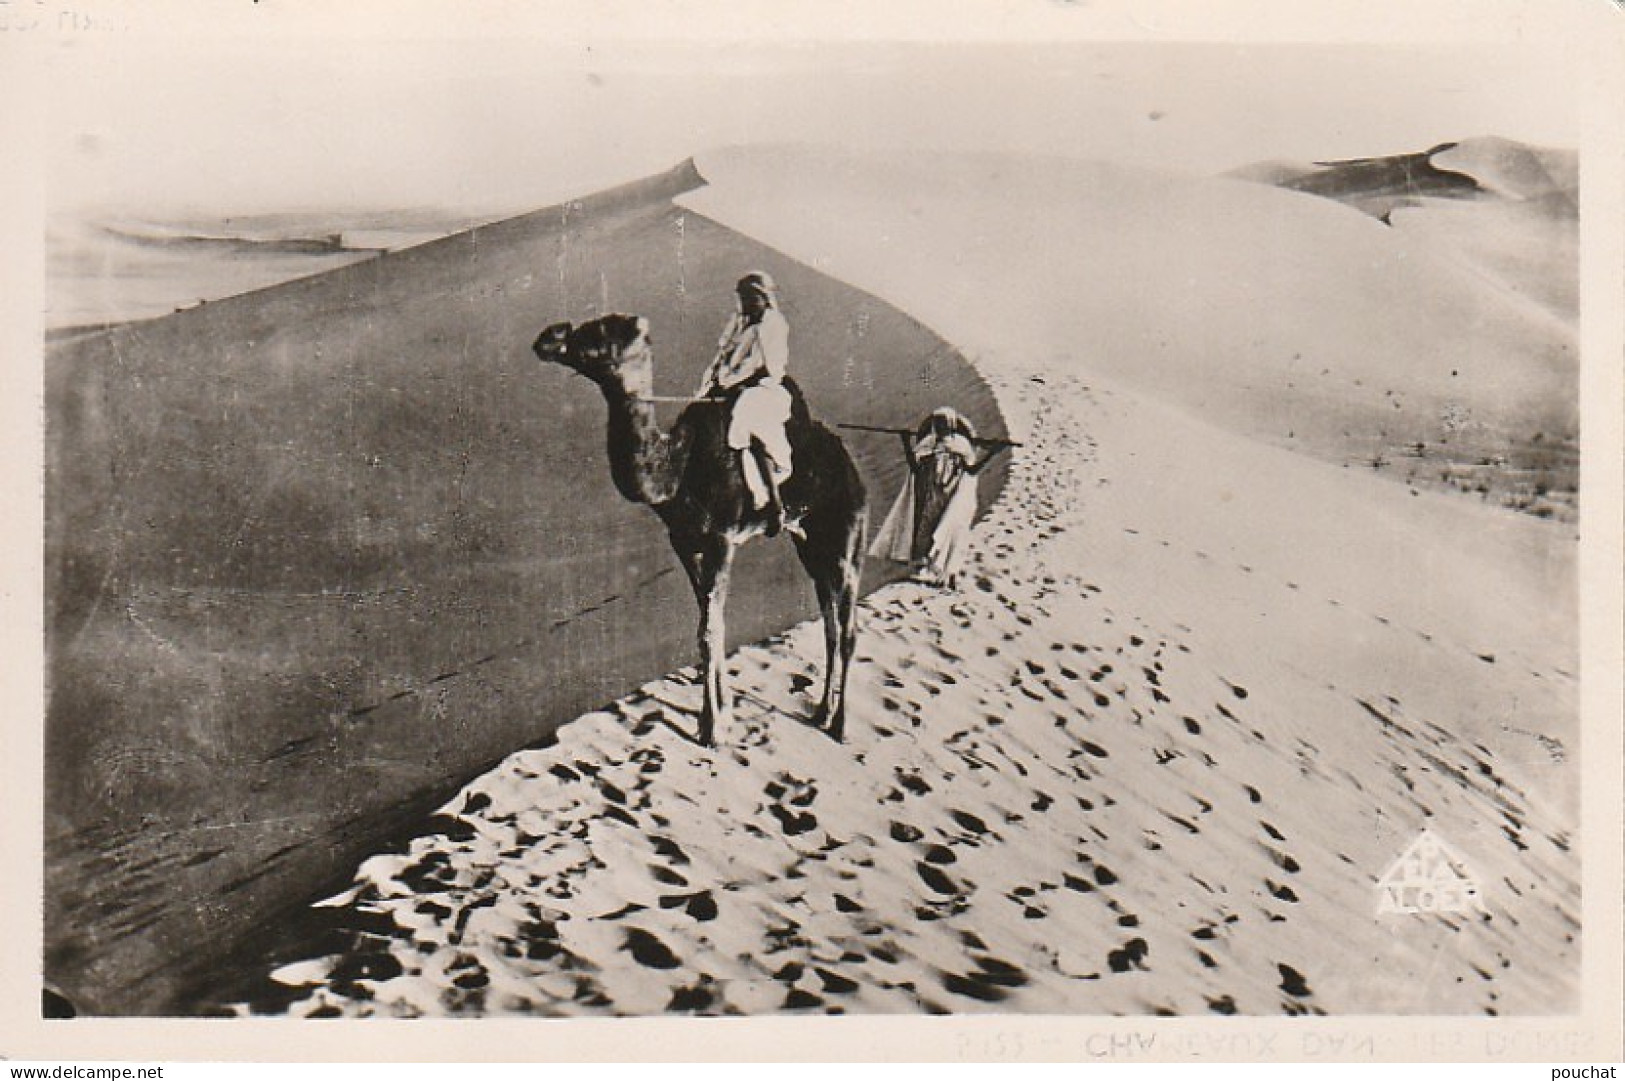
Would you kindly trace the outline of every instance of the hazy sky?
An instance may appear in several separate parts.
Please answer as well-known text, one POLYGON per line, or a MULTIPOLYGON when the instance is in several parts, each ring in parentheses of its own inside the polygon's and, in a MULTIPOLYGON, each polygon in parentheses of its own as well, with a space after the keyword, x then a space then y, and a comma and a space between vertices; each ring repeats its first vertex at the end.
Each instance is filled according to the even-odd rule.
POLYGON ((51 56, 47 192, 54 208, 95 202, 147 214, 191 208, 222 212, 277 208, 431 206, 479 211, 531 207, 664 168, 708 147, 763 140, 1031 151, 1213 172, 1265 158, 1311 159, 1402 152, 1457 138, 1492 133, 1549 145, 1576 145, 1579 121, 1563 72, 1493 48, 1097 44, 989 45, 587 45, 540 39, 425 41, 298 39, 250 43, 70 43, 51 56))

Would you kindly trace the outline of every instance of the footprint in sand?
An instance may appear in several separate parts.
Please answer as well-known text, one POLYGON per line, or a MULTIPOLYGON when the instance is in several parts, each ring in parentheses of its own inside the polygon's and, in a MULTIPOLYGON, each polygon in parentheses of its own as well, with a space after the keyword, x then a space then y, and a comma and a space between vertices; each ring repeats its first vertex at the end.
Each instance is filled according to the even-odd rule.
POLYGON ((674 894, 661 897, 658 903, 662 909, 683 908, 687 914, 698 922, 708 922, 716 919, 719 914, 719 908, 712 891, 707 889, 688 894, 674 894))
POLYGON ((816 785, 809 781, 801 780, 786 772, 781 772, 765 786, 764 791, 771 801, 767 809, 778 821, 786 836, 798 836, 809 832, 818 826, 818 818, 808 808, 815 801, 817 794, 816 785))
POLYGON ((1289 853, 1270 845, 1261 843, 1260 845, 1273 862, 1283 870, 1290 874, 1298 874, 1301 868, 1297 860, 1289 853))
POLYGON ((950 877, 933 864, 925 861, 917 861, 915 865, 916 872, 925 885, 934 892, 945 897, 962 896, 965 891, 950 877))
POLYGON ((890 827, 890 836, 895 840, 901 843, 908 843, 919 840, 924 836, 923 832, 910 824, 894 821, 890 827))
POLYGON ((1108 953, 1107 963, 1113 973, 1125 973, 1131 970, 1148 971, 1148 966, 1144 963, 1149 954, 1149 946, 1143 938, 1132 938, 1122 946, 1108 953))
POLYGON ((925 796, 933 791, 932 787, 920 774, 918 770, 904 768, 899 766, 894 768, 894 776, 900 786, 913 795, 919 797, 925 796))
POLYGON ((622 949, 630 953, 637 962, 645 967, 661 970, 668 970, 676 968, 682 963, 676 954, 659 938, 653 934, 640 928, 626 928, 622 949))
POLYGON ((1265 878, 1264 883, 1267 890, 1278 899, 1293 904, 1298 903, 1298 898, 1296 894, 1290 887, 1276 883, 1271 879, 1265 878))
POLYGON ((966 832, 960 835, 960 839, 971 844, 978 844, 984 836, 996 840, 1001 839, 998 833, 990 828, 985 821, 976 815, 960 809, 950 809, 949 816, 966 832))
POLYGON ((1277 968, 1281 978, 1279 988, 1289 995, 1300 998, 1309 997, 1312 993, 1305 976, 1291 966, 1283 963, 1278 963, 1277 968))
POLYGON ((702 974, 699 981, 692 985, 675 989, 672 997, 665 1008, 666 1012, 675 1013, 694 1013, 710 1011, 717 1001, 717 994, 710 978, 702 974))
POLYGON ((939 978, 944 988, 954 994, 984 1002, 1000 1002, 1008 997, 1009 989, 1018 988, 1030 982, 1027 974, 1018 967, 990 956, 973 958, 977 965, 967 973, 940 972, 939 978))

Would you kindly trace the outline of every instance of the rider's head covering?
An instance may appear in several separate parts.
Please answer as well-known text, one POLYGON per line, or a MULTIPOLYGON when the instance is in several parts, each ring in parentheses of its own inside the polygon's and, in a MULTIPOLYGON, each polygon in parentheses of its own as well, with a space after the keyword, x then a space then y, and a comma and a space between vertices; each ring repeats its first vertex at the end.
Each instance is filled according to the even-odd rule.
POLYGON ((754 296, 762 298, 771 305, 776 305, 778 297, 778 288, 773 278, 766 271, 753 271, 740 278, 736 286, 736 290, 741 300, 754 296))
POLYGON ((921 426, 922 431, 933 430, 945 435, 956 433, 971 439, 975 439, 975 430, 970 421, 954 408, 943 406, 935 410, 921 426))

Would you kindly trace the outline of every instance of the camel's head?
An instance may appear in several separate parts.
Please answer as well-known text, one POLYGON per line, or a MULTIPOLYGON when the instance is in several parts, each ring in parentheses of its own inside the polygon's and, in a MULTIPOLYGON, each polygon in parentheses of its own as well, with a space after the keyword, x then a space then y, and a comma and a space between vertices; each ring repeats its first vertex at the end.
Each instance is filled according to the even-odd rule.
POLYGON ((601 386, 616 384, 632 397, 650 394, 653 382, 653 364, 649 326, 646 318, 619 314, 609 314, 574 327, 566 322, 551 325, 539 335, 532 348, 542 361, 561 364, 591 379, 601 386))

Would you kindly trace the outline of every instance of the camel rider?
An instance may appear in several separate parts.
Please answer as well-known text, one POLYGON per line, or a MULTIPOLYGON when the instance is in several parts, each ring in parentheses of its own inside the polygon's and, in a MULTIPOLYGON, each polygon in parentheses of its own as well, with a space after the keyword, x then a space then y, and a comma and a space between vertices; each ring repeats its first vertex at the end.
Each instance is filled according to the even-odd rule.
POLYGON ((788 364, 788 325, 779 309, 776 283, 767 273, 759 271, 745 275, 736 285, 737 309, 721 336, 716 357, 706 371, 700 390, 700 397, 721 397, 738 392, 731 411, 727 435, 728 446, 739 454, 742 473, 755 507, 768 510, 768 536, 776 535, 783 527, 784 511, 778 488, 792 473, 791 450, 785 430, 791 411, 791 396, 782 383, 788 364))

